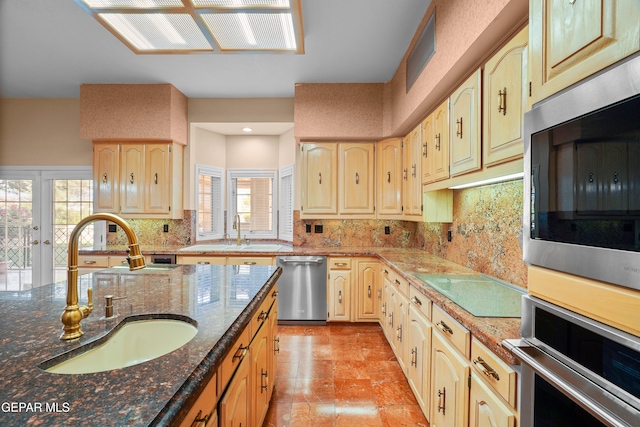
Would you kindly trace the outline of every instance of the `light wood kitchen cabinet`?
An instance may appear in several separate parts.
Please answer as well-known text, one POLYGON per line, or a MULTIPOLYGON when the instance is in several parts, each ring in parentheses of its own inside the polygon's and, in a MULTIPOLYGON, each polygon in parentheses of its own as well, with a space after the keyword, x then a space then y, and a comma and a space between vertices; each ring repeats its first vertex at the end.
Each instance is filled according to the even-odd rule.
POLYGON ((505 405, 475 373, 471 373, 470 383, 469 427, 514 427, 516 423, 516 417, 513 411, 509 406, 505 405))
POLYGON ((640 2, 634 1, 604 0, 566 1, 556 0, 531 0, 529 12, 529 53, 530 105, 543 99, 626 57, 640 49, 640 2))
POLYGON ((189 427, 198 422, 203 422, 206 424, 213 426, 217 426, 218 421, 217 416, 217 399, 218 401, 217 378, 216 373, 214 373, 212 377, 204 388, 191 408, 181 423, 179 427, 189 427))
POLYGON ((269 371, 272 375, 272 378, 269 384, 269 386, 267 402, 269 402, 273 394, 275 383, 275 376, 277 369, 277 355, 280 350, 280 338, 278 328, 278 299, 277 301, 278 291, 275 287, 270 296, 273 300, 273 304, 268 317, 269 345, 269 356, 268 361, 269 367, 269 371))
POLYGON ((120 145, 111 143, 93 143, 93 174, 94 196, 94 211, 106 213, 119 213, 120 209, 120 145))
POLYGON ((183 146, 170 142, 155 142, 125 143, 104 141, 93 143, 94 185, 94 211, 99 212, 117 213, 127 218, 159 218, 182 219, 182 164, 183 146))
POLYGON ((328 312, 327 321, 338 321, 349 322, 352 320, 351 313, 351 283, 352 279, 351 264, 351 259, 347 258, 329 258, 328 297, 328 312))
POLYGON ((470 368, 468 360, 462 357, 457 350, 453 348, 439 332, 434 332, 432 336, 432 368, 430 424, 433 427, 467 427, 469 397, 468 380, 470 373, 470 368))
POLYGON ((477 70, 459 87, 453 93, 450 97, 450 130, 449 134, 450 142, 450 176, 455 176, 481 169, 481 115, 480 111, 481 101, 481 70, 477 70))
POLYGON ((339 173, 338 184, 338 193, 339 203, 338 210, 340 214, 352 214, 369 215, 373 217, 375 205, 375 183, 374 179, 375 161, 375 145, 372 143, 339 143, 339 148, 338 169, 339 173))
POLYGON ((409 363, 408 352, 407 330, 408 322, 408 311, 409 301, 407 296, 398 289, 396 290, 394 303, 395 307, 394 312, 394 326, 395 330, 394 332, 396 341, 395 350, 396 357, 403 371, 406 376, 407 370, 407 364, 409 363))
POLYGON ((425 191, 423 205, 424 203, 423 221, 428 222, 433 222, 448 223, 453 222, 453 190, 447 189, 425 191))
POLYGON ((338 143, 305 143, 301 145, 302 155, 302 172, 301 181, 302 185, 301 198, 301 217, 312 217, 319 214, 324 215, 329 214, 334 215, 338 213, 337 201, 338 157, 338 143))
POLYGON ((422 217, 422 174, 421 170, 422 160, 422 132, 421 125, 417 125, 403 140, 403 212, 405 220, 416 221, 421 221, 422 217))
POLYGON ((380 303, 382 296, 382 289, 380 285, 380 264, 375 260, 371 260, 357 259, 357 296, 356 321, 377 321, 380 303))
POLYGON ((379 219, 402 219, 403 188, 402 169, 403 164, 402 147, 402 139, 397 138, 378 142, 376 148, 376 158, 377 182, 376 189, 377 193, 376 200, 376 214, 379 219))
POLYGON ((219 420, 220 426, 246 426, 250 425, 251 415, 251 392, 250 387, 251 365, 250 358, 245 356, 241 361, 219 405, 219 420))
POLYGON ((362 219, 363 218, 375 218, 375 144, 370 142, 355 143, 345 143, 328 142, 324 143, 305 143, 301 145, 302 159, 301 188, 301 218, 334 218, 345 217, 362 219))
POLYGON ((262 324, 255 335, 251 344, 251 385, 253 420, 252 425, 261 426, 268 409, 269 403, 269 395, 270 383, 273 379, 274 372, 270 371, 269 360, 269 353, 270 349, 268 325, 262 324))
MULTIPOLYGON (((431 365, 431 324, 427 316, 424 315, 425 306, 430 307, 431 302, 424 297, 413 295, 410 300, 408 319, 407 337, 408 361, 406 372, 409 384, 425 416, 429 419, 431 365)), ((412 286, 410 293, 415 290, 412 286)))
POLYGON ((431 114, 422 121, 421 126, 422 127, 421 134, 422 145, 421 148, 422 159, 421 163, 422 183, 425 184, 435 181, 434 173, 435 161, 434 157, 435 155, 435 146, 433 142, 434 135, 433 120, 433 114, 431 114))
POLYGON ((524 149, 523 128, 523 120, 527 105, 527 84, 528 26, 521 31, 494 55, 484 66, 483 87, 483 160, 484 166, 490 166, 522 157, 524 149))
POLYGON ((449 134, 449 99, 447 99, 432 113, 433 127, 433 137, 429 140, 432 146, 432 159, 433 165, 431 168, 433 181, 438 181, 447 179, 450 175, 449 148, 450 135, 449 134))

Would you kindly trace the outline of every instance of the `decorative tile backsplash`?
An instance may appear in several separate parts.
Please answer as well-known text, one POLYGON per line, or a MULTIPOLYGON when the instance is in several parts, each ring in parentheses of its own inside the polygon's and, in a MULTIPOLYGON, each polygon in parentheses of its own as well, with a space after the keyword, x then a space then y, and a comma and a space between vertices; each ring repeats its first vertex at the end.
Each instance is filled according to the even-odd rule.
MULTIPOLYGON (((192 210, 185 210, 181 220, 149 219, 126 219, 127 223, 132 227, 141 246, 146 245, 154 246, 169 245, 171 246, 176 245, 183 246, 195 244, 196 216, 196 211, 192 210), (168 232, 164 232, 164 225, 168 225, 168 232)), ((107 232, 107 245, 127 245, 127 239, 125 234, 121 228, 117 227, 117 232, 107 232)))

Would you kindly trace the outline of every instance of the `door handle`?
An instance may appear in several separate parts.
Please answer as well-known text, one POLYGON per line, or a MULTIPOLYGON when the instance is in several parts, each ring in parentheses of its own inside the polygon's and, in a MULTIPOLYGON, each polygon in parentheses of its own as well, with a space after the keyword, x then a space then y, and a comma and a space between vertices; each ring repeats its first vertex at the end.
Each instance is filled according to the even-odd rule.
POLYGON ((45 240, 43 243, 47 245, 50 245, 51 244, 49 240, 45 240))
POLYGON ((38 245, 39 243, 39 241, 37 240, 35 240, 33 241, 32 242, 33 245, 38 245))

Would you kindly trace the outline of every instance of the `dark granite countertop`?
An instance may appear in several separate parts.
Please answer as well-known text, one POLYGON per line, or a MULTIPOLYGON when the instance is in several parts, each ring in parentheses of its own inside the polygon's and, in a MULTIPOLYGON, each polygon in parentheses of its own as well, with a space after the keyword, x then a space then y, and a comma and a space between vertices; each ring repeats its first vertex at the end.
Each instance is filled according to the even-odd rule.
MULTIPOLYGON (((512 364, 520 363, 501 344, 503 340, 520 338, 520 318, 478 317, 467 311, 432 287, 415 277, 415 273, 442 274, 462 274, 477 275, 478 272, 439 257, 431 255, 420 249, 406 248, 350 247, 329 247, 321 248, 313 247, 288 246, 284 244, 277 252, 240 250, 231 244, 228 251, 207 253, 209 255, 247 256, 270 255, 311 255, 344 256, 348 257, 367 256, 377 257, 403 277, 412 285, 465 327, 480 341, 506 362, 512 364)), ((143 246, 142 251, 146 254, 173 254, 190 255, 205 254, 201 251, 187 250, 180 246, 143 246)), ((82 249, 81 254, 124 254, 124 248, 105 247, 96 249, 82 249)), ((256 247, 258 241, 253 241, 256 247)))
POLYGON ((281 274, 281 269, 274 266, 243 266, 235 271, 233 266, 198 265, 161 269, 145 269, 133 272, 121 269, 109 269, 81 276, 79 280, 81 304, 86 304, 87 289, 93 287, 94 311, 81 322, 84 336, 68 343, 59 340, 62 327, 60 317, 65 305, 66 281, 21 292, 0 292, 0 423, 3 427, 31 425, 51 426, 170 425, 180 421, 197 397, 200 390, 211 377, 237 337, 281 274), (112 371, 78 375, 49 374, 38 367, 45 360, 93 341, 104 335, 128 315, 167 313, 187 316, 197 322, 198 332, 191 341, 173 352, 144 363, 112 371), (109 294, 127 297, 114 302, 116 318, 105 320, 104 296, 109 294))

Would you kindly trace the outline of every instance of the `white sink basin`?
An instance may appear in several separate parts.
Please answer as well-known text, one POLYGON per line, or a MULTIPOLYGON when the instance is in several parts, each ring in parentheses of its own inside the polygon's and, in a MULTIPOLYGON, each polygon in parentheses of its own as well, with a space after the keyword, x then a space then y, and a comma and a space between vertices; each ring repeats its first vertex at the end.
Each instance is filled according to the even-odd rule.
POLYGON ((46 369, 47 372, 62 374, 79 374, 94 373, 123 368, 145 362, 169 353, 179 348, 191 340, 197 334, 197 327, 185 321, 172 319, 147 319, 128 322, 118 330, 101 345, 46 369))

